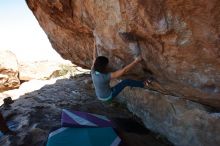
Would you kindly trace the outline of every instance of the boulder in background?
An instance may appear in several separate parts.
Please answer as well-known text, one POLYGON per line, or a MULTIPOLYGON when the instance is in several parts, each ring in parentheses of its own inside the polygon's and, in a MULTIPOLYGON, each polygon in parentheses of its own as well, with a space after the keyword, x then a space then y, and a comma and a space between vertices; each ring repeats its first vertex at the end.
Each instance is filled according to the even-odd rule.
POLYGON ((3 91, 11 89, 18 88, 20 85, 20 81, 18 77, 19 72, 18 69, 18 64, 16 56, 11 51, 7 51, 7 50, 5 51, 0 51, 0 92, 3 91))

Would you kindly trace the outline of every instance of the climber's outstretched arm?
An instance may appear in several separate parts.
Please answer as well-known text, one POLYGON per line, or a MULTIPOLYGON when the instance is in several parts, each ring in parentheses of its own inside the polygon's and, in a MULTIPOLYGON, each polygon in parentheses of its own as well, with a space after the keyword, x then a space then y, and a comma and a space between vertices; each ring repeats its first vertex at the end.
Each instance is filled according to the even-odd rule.
POLYGON ((111 73, 111 79, 115 79, 120 77, 126 73, 131 69, 138 63, 143 59, 139 56, 140 57, 138 57, 132 62, 123 68, 117 71, 111 73))

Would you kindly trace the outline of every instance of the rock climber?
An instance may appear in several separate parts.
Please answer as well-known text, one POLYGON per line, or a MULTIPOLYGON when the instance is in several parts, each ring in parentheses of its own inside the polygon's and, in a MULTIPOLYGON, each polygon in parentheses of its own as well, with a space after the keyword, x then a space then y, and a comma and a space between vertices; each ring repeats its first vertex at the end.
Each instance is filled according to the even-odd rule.
POLYGON ((116 79, 122 76, 130 70, 139 63, 142 59, 142 58, 140 55, 135 58, 131 63, 127 65, 123 68, 113 72, 108 72, 108 68, 109 62, 108 58, 104 56, 98 56, 97 58, 97 51, 95 43, 94 42, 93 55, 93 64, 91 70, 91 74, 93 83, 95 88, 95 92, 98 99, 102 101, 109 101, 113 98, 117 96, 124 88, 128 86, 133 87, 138 87, 143 88, 149 85, 151 82, 150 80, 142 81, 133 80, 129 79, 122 80, 121 82, 116 85, 112 87, 110 86, 110 82, 112 79, 116 79))

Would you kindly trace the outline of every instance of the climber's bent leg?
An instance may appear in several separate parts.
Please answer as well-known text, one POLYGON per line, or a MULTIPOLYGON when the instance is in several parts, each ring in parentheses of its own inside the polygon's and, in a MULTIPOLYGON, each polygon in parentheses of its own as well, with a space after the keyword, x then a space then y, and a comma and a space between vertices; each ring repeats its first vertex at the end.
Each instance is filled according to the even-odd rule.
POLYGON ((124 88, 128 86, 131 87, 138 87, 143 88, 144 86, 144 82, 143 81, 139 81, 127 79, 125 80, 124 80, 119 83, 113 87, 112 88, 112 97, 116 97, 124 88))

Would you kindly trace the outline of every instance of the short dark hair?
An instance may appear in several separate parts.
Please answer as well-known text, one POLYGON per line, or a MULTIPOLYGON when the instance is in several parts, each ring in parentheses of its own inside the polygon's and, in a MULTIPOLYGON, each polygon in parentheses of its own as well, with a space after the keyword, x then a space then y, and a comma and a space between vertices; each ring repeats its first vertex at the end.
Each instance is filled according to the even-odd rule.
POLYGON ((98 56, 95 61, 94 66, 94 70, 99 72, 102 73, 106 73, 106 68, 109 62, 108 58, 104 56, 98 56))

